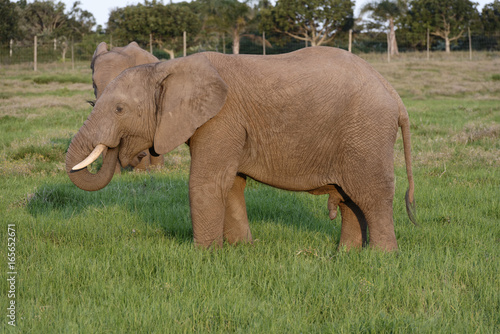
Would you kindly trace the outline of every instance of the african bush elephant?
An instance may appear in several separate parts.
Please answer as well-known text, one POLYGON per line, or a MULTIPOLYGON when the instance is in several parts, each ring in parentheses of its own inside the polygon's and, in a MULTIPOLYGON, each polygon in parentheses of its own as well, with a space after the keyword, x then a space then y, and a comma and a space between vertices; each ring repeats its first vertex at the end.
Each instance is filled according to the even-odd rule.
MULTIPOLYGON (((92 59, 91 64, 94 93, 97 99, 100 97, 106 86, 124 70, 133 67, 140 65, 160 62, 155 56, 141 48, 136 42, 132 42, 124 47, 115 47, 108 51, 107 43, 103 42, 97 46, 92 59)), ((145 169, 151 166, 164 166, 164 159, 163 155, 156 157, 150 156, 149 152, 145 151, 135 157, 131 165, 137 169, 145 169)), ((118 165, 117 171, 121 170, 118 165)))
POLYGON ((399 96, 386 80, 367 63, 349 52, 329 47, 312 47, 286 54, 268 56, 230 55, 207 52, 155 64, 144 65, 124 71, 106 87, 88 118, 70 144, 66 159, 66 170, 73 183, 84 190, 98 190, 107 185, 113 176, 112 168, 118 159, 125 167, 137 153, 146 149, 163 155, 189 139, 191 158, 189 189, 191 213, 195 245, 221 247, 225 238, 229 243, 252 242, 245 202, 244 191, 247 177, 281 189, 329 195, 328 206, 331 218, 335 218, 339 205, 342 218, 340 246, 357 249, 367 242, 367 228, 371 247, 386 250, 397 250, 393 221, 393 200, 395 188, 393 161, 397 130, 401 127, 409 188, 406 195, 408 215, 412 218, 414 199, 414 185, 411 167, 409 117, 399 96), (86 168, 103 149, 109 151, 99 172, 92 174, 86 168))

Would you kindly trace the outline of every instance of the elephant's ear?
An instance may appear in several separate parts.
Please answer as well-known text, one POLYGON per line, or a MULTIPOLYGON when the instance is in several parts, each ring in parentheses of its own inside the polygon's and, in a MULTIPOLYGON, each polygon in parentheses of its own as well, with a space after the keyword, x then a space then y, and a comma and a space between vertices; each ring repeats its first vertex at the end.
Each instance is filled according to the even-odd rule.
POLYGON ((159 154, 165 154, 188 140, 198 128, 215 116, 222 108, 225 103, 228 89, 226 84, 207 58, 202 53, 161 63, 156 66, 155 72, 158 76, 156 89, 157 121, 156 132, 154 138, 154 149, 159 154))
POLYGON ((108 50, 106 42, 101 42, 97 47, 94 53, 93 58, 94 58, 103 53, 108 52, 108 50))
POLYGON ((97 56, 98 56, 107 52, 108 52, 107 45, 105 42, 101 42, 97 47, 93 55, 91 62, 90 68, 92 69, 92 73, 94 73, 95 64, 97 56))

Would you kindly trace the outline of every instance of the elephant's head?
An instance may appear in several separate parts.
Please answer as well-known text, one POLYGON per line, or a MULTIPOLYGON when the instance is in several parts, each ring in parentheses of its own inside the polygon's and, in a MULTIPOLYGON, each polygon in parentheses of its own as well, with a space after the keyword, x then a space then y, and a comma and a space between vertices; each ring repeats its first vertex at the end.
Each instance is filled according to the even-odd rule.
POLYGON ((197 129, 217 114, 225 103, 228 88, 217 71, 202 53, 191 56, 160 63, 143 65, 126 70, 106 86, 104 91, 97 101, 92 112, 70 144, 66 158, 66 170, 73 183, 82 189, 92 191, 101 189, 109 183, 113 175, 114 167, 118 159, 122 166, 126 166, 142 151, 152 147, 159 154, 165 154, 189 139, 197 129), (108 150, 101 168, 96 174, 90 173, 87 168, 104 150, 108 150))
POLYGON ((95 96, 98 99, 103 92, 106 86, 124 70, 139 65, 159 62, 158 58, 141 48, 136 42, 132 42, 124 47, 116 47, 108 51, 107 43, 103 42, 98 45, 91 61, 92 76, 95 96))
MULTIPOLYGON (((109 51, 106 43, 102 42, 97 47, 92 59, 91 64, 93 84, 95 97, 99 98, 107 85, 123 71, 129 68, 140 65, 160 62, 157 58, 150 53, 140 48, 136 42, 132 42, 124 47, 116 47, 109 51)), ((133 159, 132 167, 141 166, 141 160, 149 154, 142 152, 133 159)), ((158 165, 163 165, 163 158, 156 158, 155 161, 158 165)), ((95 101, 89 101, 90 105, 95 105, 95 101)))

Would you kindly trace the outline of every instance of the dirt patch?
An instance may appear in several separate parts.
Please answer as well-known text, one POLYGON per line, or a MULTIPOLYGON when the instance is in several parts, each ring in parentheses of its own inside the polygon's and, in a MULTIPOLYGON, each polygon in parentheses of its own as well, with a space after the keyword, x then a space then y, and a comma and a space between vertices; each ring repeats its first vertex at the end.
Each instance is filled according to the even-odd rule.
MULTIPOLYGON (((40 116, 36 111, 42 108, 66 108, 75 110, 79 110, 88 105, 85 98, 78 96, 70 96, 62 97, 46 96, 26 98, 19 96, 15 96, 8 99, 3 100, 0 106, 0 117, 5 116, 21 117, 32 118, 40 116)), ((89 114, 91 110, 89 106, 89 114)), ((46 112, 42 113, 46 115, 46 112)))
POLYGON ((466 125, 463 131, 462 131, 455 136, 454 140, 458 142, 466 144, 480 140, 486 138, 500 138, 500 124, 489 124, 491 125, 483 124, 475 124, 471 123, 466 125))

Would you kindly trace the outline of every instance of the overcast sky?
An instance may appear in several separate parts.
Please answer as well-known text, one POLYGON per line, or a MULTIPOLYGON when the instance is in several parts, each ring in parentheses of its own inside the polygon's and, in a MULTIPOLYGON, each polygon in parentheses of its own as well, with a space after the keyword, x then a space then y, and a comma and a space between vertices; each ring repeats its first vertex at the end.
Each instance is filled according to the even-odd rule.
MULTIPOLYGON (((81 8, 85 9, 93 14, 96 20, 97 24, 102 25, 105 29, 110 12, 113 8, 120 7, 124 7, 128 5, 134 5, 138 3, 144 3, 144 1, 124 0, 121 1, 117 0, 79 0, 81 3, 81 8)), ((356 0, 355 15, 359 15, 359 8, 364 4, 371 0, 356 0)), ((477 2, 480 3, 478 7, 480 11, 484 5, 488 3, 492 3, 494 0, 473 0, 473 2, 477 2)), ((71 8, 75 0, 59 0, 66 4, 66 8, 69 9, 71 8)), ((171 0, 164 0, 163 3, 168 4, 171 0)), ((174 3, 178 2, 182 2, 182 0, 173 0, 174 3)), ((27 2, 33 2, 32 0, 27 2)))

